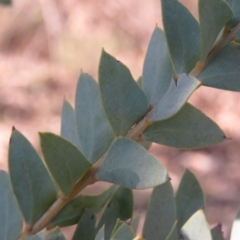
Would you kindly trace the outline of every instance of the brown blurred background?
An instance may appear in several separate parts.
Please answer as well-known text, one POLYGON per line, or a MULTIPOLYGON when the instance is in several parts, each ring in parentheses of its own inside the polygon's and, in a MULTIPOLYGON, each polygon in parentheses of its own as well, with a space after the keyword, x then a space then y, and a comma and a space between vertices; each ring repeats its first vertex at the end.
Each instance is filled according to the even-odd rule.
MULTIPOLYGON (((160 0, 143 1, 135 0, 128 1, 124 0, 113 1, 109 0, 70 0, 66 1, 62 0, 15 0, 11 7, 0 6, 0 20, 1 24, 0 33, 0 168, 7 170, 7 157, 8 145, 11 129, 13 125, 23 133, 38 148, 38 131, 51 131, 58 134, 60 130, 60 121, 61 107, 64 96, 73 104, 74 100, 76 82, 81 69, 97 78, 98 62, 102 48, 126 64, 136 79, 141 75, 144 57, 151 34, 157 23, 161 28, 160 0)), ((153 144, 151 150, 169 170, 175 190, 186 167, 193 171, 199 180, 206 195, 206 215, 211 227, 219 222, 223 224, 223 230, 227 240, 229 237, 231 225, 240 201, 240 107, 239 102, 240 94, 231 92, 202 87, 195 92, 190 101, 219 124, 226 134, 231 139, 216 146, 194 151, 182 151, 167 147, 153 144)), ((144 216, 150 190, 135 191, 136 201, 136 212, 144 216)), ((182 0, 190 9, 197 19, 197 0, 182 0)), ((91 190, 99 192, 104 186, 98 185, 91 190)), ((70 235, 69 231, 65 230, 66 235, 70 235)))

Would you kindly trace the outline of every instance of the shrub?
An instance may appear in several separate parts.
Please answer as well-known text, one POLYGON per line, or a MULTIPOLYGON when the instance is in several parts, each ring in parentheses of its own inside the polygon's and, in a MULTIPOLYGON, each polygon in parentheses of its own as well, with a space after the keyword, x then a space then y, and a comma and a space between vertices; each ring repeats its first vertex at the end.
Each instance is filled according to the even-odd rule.
POLYGON ((223 131, 215 123, 187 101, 191 94, 201 85, 234 91, 240 91, 240 44, 240 36, 238 32, 240 28, 240 1, 225 0, 199 0, 199 23, 181 3, 176 0, 161 0, 164 31, 156 27, 152 35, 145 58, 142 77, 137 84, 126 66, 103 50, 100 61, 98 83, 86 73, 81 73, 76 90, 75 109, 64 99, 62 113, 61 136, 50 133, 39 133, 44 162, 29 141, 17 130, 13 128, 9 149, 9 175, 1 170, 0 175, 1 202, 0 207, 1 220, 0 235, 3 239, 45 239, 65 239, 58 227, 78 224, 73 239, 95 240, 108 239, 124 240, 137 239, 157 240, 161 239, 172 240, 183 239, 194 240, 223 239, 219 225, 210 230, 204 215, 204 195, 195 177, 190 171, 186 170, 175 198, 167 170, 153 155, 149 154, 147 150, 152 142, 183 149, 201 148, 224 141, 226 137, 223 131), (133 215, 133 198, 132 189, 142 189, 154 187, 149 203, 141 237, 135 235, 139 217, 133 215), (81 195, 82 189, 98 181, 114 183, 109 189, 96 196, 81 195), (96 218, 96 213, 100 213, 100 217, 96 218))

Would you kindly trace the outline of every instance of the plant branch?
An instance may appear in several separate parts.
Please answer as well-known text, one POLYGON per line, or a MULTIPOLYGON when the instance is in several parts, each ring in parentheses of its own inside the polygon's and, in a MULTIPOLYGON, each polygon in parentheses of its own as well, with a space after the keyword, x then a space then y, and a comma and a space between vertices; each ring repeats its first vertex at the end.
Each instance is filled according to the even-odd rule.
MULTIPOLYGON (((89 185, 94 183, 98 180, 95 177, 95 176, 99 168, 103 162, 107 154, 106 152, 87 172, 74 186, 68 195, 69 196, 62 196, 57 199, 53 204, 36 223, 32 226, 31 231, 28 231, 28 234, 35 234, 43 229, 49 225, 51 221, 66 205, 68 203, 73 199, 79 195, 81 191, 89 185)), ((152 109, 150 109, 144 117, 136 124, 131 128, 126 136, 126 137, 130 138, 134 140, 137 140, 139 136, 146 128, 152 124, 150 117, 152 113, 152 109)))
POLYGON ((236 38, 238 31, 240 31, 240 23, 238 23, 234 28, 230 30, 227 28, 225 28, 224 34, 214 46, 210 52, 209 53, 205 61, 203 62, 198 62, 194 68, 190 73, 192 76, 196 77, 200 76, 199 75, 202 71, 216 55, 220 52, 223 47, 236 38))

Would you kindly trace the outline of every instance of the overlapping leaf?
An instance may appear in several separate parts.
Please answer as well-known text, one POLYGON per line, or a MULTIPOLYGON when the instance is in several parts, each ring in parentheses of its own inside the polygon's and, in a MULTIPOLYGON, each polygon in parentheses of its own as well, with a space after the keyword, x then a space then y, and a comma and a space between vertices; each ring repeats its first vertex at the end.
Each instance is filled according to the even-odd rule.
POLYGON ((168 181, 161 185, 154 188, 149 203, 143 230, 143 238, 146 239, 157 240, 162 239, 166 239, 170 232, 173 226, 176 219, 176 208, 174 196, 172 187, 170 182, 168 181))
POLYGON ((186 223, 181 230, 184 239, 193 240, 212 240, 212 239, 208 224, 204 214, 203 210, 198 210, 186 223))
POLYGON ((95 225, 96 221, 96 218, 92 210, 88 209, 86 209, 78 224, 75 232, 74 233, 72 240, 82 240, 80 239, 87 240, 93 240, 95 239, 96 231, 95 225))
POLYGON ((222 50, 207 66, 201 73, 198 78, 201 80, 203 85, 222 89, 234 91, 240 91, 240 83, 239 79, 240 73, 240 69, 239 65, 240 59, 240 45, 236 44, 230 43, 222 49, 222 50))
POLYGON ((112 129, 108 121, 105 113, 103 108, 98 85, 94 79, 90 76, 82 72, 78 82, 76 94, 75 105, 77 128, 78 132, 82 151, 87 158, 93 163, 97 161, 107 150, 114 138, 112 129))
POLYGON ((116 240, 132 240, 134 237, 134 233, 131 227, 132 226, 130 226, 125 223, 123 223, 115 233, 111 239, 116 240))
POLYGON ((221 224, 216 225, 214 228, 211 229, 212 240, 224 240, 222 229, 222 228, 221 224))
POLYGON ((66 139, 80 149, 81 149, 79 138, 77 132, 74 109, 72 107, 69 103, 68 101, 64 100, 62 108, 61 125, 61 136, 66 139))
POLYGON ((131 221, 131 226, 135 234, 137 231, 140 219, 140 215, 137 215, 133 217, 131 221))
POLYGON ((177 224, 177 219, 174 223, 174 224, 171 229, 166 239, 167 240, 178 240, 177 224))
POLYGON ((161 0, 162 4, 162 16, 164 28, 168 45, 169 50, 171 57, 174 69, 176 74, 181 73, 189 73, 200 59, 201 51, 201 45, 200 28, 198 23, 186 7, 181 4, 178 0, 161 0))
POLYGON ((104 240, 104 231, 102 227, 98 232, 95 238, 95 240, 104 240))
POLYGON ((14 197, 10 184, 9 178, 7 173, 1 170, 0 171, 0 217, 0 235, 2 240, 12 240, 17 239, 20 235, 22 227, 22 217, 14 197))
POLYGON ((56 182, 64 195, 67 195, 71 189, 75 184, 87 171, 91 167, 91 163, 85 158, 78 148, 63 138, 54 134, 50 133, 40 133, 41 146, 45 161, 46 164, 56 182))
POLYGON ((171 82, 169 87, 167 91, 156 106, 153 108, 153 112, 151 118, 152 121, 160 121, 169 118, 178 112, 183 106, 189 97, 200 84, 200 83, 197 79, 192 76, 185 74, 180 74, 178 79, 177 82, 173 80, 171 82))
POLYGON ((45 240, 46 234, 46 232, 44 231, 42 231, 34 235, 27 236, 25 239, 26 240, 45 240))
POLYGON ((121 135, 124 136, 133 125, 145 115, 148 109, 148 102, 146 96, 138 85, 134 80, 128 68, 123 64, 104 51, 103 50, 100 62, 99 71, 99 81, 100 89, 105 110, 107 114, 109 120, 117 136, 121 135))
POLYGON ((199 0, 199 15, 201 32, 202 46, 202 52, 201 61, 203 62, 211 49, 218 35, 226 23, 232 18, 233 14, 233 13, 230 7, 225 1, 226 0, 199 0))
POLYGON ((144 62, 142 80, 142 86, 150 104, 153 106, 155 106, 168 89, 173 73, 172 66, 168 49, 164 33, 160 28, 156 27, 152 35, 145 58, 144 62))
POLYGON ((172 117, 166 120, 157 122, 154 123, 143 132, 142 137, 146 140, 152 141, 161 144, 178 148, 188 149, 199 148, 207 146, 218 143, 225 140, 225 135, 223 131, 212 120, 205 116, 202 112, 195 108, 190 104, 186 103, 182 109, 178 113, 172 117))
POLYGON ((51 205, 56 199, 56 192, 55 187, 42 161, 38 155, 36 151, 30 143, 21 133, 16 130, 13 130, 10 142, 9 155, 9 170, 13 191, 16 197, 17 201, 22 213, 26 223, 30 224, 34 224, 51 205))
POLYGON ((61 231, 60 232, 59 228, 57 228, 55 229, 49 233, 47 235, 44 239, 45 240, 65 240, 65 238, 61 231))
POLYGON ((115 193, 109 202, 105 209, 105 210, 102 215, 98 225, 97 228, 98 229, 102 228, 103 225, 105 225, 105 230, 104 232, 105 240, 109 240, 111 236, 112 232, 117 221, 117 219, 120 219, 121 221, 125 221, 131 218, 132 217, 133 209, 133 194, 131 190, 120 187, 115 193))
POLYGON ((116 190, 118 186, 111 186, 111 187, 99 195, 95 196, 90 196, 86 195, 84 196, 80 196, 76 198, 67 204, 65 208, 52 220, 51 225, 54 226, 58 226, 62 227, 77 224, 85 209, 92 209, 94 213, 98 213, 108 202, 116 190))
POLYGON ((163 183, 167 180, 168 175, 166 170, 156 158, 152 155, 148 153, 145 149, 135 142, 127 138, 120 138, 115 140, 110 149, 103 163, 100 167, 95 177, 99 180, 110 182, 129 188, 134 189, 141 189, 153 187, 163 183))
POLYGON ((177 226, 179 232, 182 227, 195 212, 204 207, 204 198, 202 190, 197 180, 193 174, 190 171, 186 170, 185 174, 184 174, 177 192, 176 197, 177 213, 177 217, 178 221, 177 226))
POLYGON ((226 0, 230 6, 233 12, 233 18, 226 24, 231 28, 232 28, 236 26, 240 21, 240 1, 238 0, 226 0))

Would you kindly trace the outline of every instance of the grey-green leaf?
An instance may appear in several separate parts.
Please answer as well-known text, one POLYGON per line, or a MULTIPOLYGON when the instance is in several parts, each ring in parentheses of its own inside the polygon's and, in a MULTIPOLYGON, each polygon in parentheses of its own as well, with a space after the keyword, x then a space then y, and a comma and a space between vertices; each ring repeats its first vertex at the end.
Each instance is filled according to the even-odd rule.
POLYGON ((62 108, 61 125, 61 136, 66 139, 74 145, 80 149, 82 149, 81 148, 78 135, 76 126, 74 109, 73 108, 68 101, 64 100, 62 108))
POLYGON ((176 219, 176 207, 175 200, 172 187, 170 181, 168 181, 163 184, 154 188, 149 202, 143 231, 143 238, 146 239, 157 240, 162 239, 166 239, 176 219))
POLYGON ((140 219, 140 215, 138 215, 134 216, 131 220, 131 226, 135 234, 137 232, 139 224, 140 219))
POLYGON ((123 223, 111 238, 111 240, 132 240, 134 237, 134 233, 131 227, 132 226, 130 226, 125 223, 123 223))
POLYGON ((21 211, 26 222, 28 225, 34 224, 51 205, 56 199, 56 190, 54 185, 50 177, 48 172, 39 156, 36 151, 27 139, 18 131, 14 130, 11 135, 9 153, 9 170, 12 187, 21 211))
POLYGON ((206 67, 201 73, 197 79, 201 80, 203 85, 216 88, 227 90, 236 91, 240 91, 240 80, 239 82, 240 70, 239 66, 240 58, 240 45, 238 44, 229 43, 228 45, 224 47, 221 51, 206 67))
POLYGON ((148 102, 146 96, 138 85, 133 78, 128 68, 123 64, 104 51, 103 50, 100 62, 99 71, 99 82, 101 94, 105 110, 107 114, 109 120, 117 136, 121 135, 124 136, 133 125, 137 122, 145 115, 148 110, 148 102))
POLYGON ((92 210, 88 209, 86 209, 79 222, 73 236, 72 240, 95 240, 96 230, 95 228, 96 218, 92 210))
POLYGON ((191 240, 212 240, 212 239, 209 227, 204 214, 203 210, 199 210, 188 220, 181 230, 184 239, 191 240))
POLYGON ((98 232, 95 238, 95 240, 104 240, 104 231, 102 227, 98 232))
POLYGON ((142 141, 138 143, 147 150, 149 150, 152 144, 152 142, 150 141, 142 141))
POLYGON ((10 0, 0 0, 0 4, 9 5, 13 2, 10 0))
POLYGON ((90 76, 84 73, 81 73, 77 86, 75 102, 75 106, 77 127, 79 137, 82 151, 87 158, 94 164, 107 150, 112 142, 114 138, 113 132, 109 123, 105 112, 103 107, 99 89, 97 82, 90 76))
POLYGON ((174 69, 176 74, 181 73, 189 73, 200 59, 201 53, 201 43, 200 28, 198 23, 186 7, 181 4, 178 0, 161 0, 162 4, 162 18, 167 41, 169 50, 171 57, 174 69))
POLYGON ((99 229, 104 225, 105 225, 105 229, 104 233, 105 237, 105 240, 109 240, 111 236, 112 232, 117 221, 117 219, 120 219, 121 221, 125 221, 131 218, 132 218, 133 208, 133 194, 131 190, 120 187, 119 187, 107 205, 100 219, 97 229, 99 229))
POLYGON ((45 240, 46 235, 46 231, 42 231, 34 235, 27 236, 25 239, 26 240, 45 240))
POLYGON ((224 240, 224 238, 222 230, 222 226, 223 225, 219 224, 217 225, 213 228, 211 230, 212 240, 224 240))
POLYGON ((177 224, 177 220, 176 220, 173 225, 166 239, 167 240, 178 240, 179 238, 178 239, 177 224))
POLYGON ((199 110, 187 103, 183 107, 177 114, 170 118, 166 120, 155 122, 144 131, 142 135, 143 139, 165 145, 178 148, 187 149, 191 149, 200 148, 215 144, 224 141, 226 138, 224 132, 219 128, 217 124, 210 119, 199 110))
POLYGON ((178 112, 183 106, 187 100, 194 91, 200 84, 200 83, 197 79, 190 75, 183 73, 184 74, 180 74, 178 80, 176 81, 172 79, 171 83, 167 91, 156 106, 153 108, 153 112, 151 118, 152 121, 160 121, 169 118, 178 112))
POLYGON ((84 211, 84 209, 92 209, 94 213, 98 213, 108 202, 116 190, 118 186, 111 186, 111 187, 99 195, 93 196, 84 195, 86 196, 80 196, 76 198, 67 204, 65 208, 52 220, 51 225, 54 226, 58 226, 62 227, 77 224, 84 211))
POLYGON ((202 52, 201 61, 203 62, 210 51, 218 35, 226 23, 232 18, 233 14, 233 13, 230 7, 225 1, 226 0, 199 0, 199 15, 201 32, 202 46, 202 52))
POLYGON ((153 106, 155 106, 167 90, 170 84, 173 73, 172 66, 168 49, 164 33, 160 28, 156 27, 152 35, 151 39, 149 43, 147 52, 145 57, 143 69, 142 82, 143 89, 148 99, 149 103, 153 106))
POLYGON ((204 207, 204 196, 201 188, 195 176, 188 170, 186 170, 184 174, 180 183, 180 185, 177 191, 176 197, 177 213, 178 222, 177 227, 179 232, 182 227, 195 212, 204 207))
POLYGON ((40 133, 41 147, 44 156, 45 162, 54 179, 64 195, 67 195, 75 184, 90 168, 91 164, 83 155, 78 148, 63 138, 54 134, 50 133, 40 133))
POLYGON ((233 12, 233 18, 226 24, 231 28, 232 28, 236 26, 240 21, 240 1, 238 0, 226 0, 230 6, 233 12))
POLYGON ((124 222, 118 219, 117 220, 113 229, 112 232, 111 236, 113 236, 116 232, 121 226, 122 224, 123 226, 124 222))
POLYGON ((0 171, 0 217, 0 235, 2 240, 15 240, 19 238, 22 228, 22 217, 18 207, 11 188, 10 183, 9 177, 7 173, 1 170, 0 171))
POLYGON ((65 240, 65 238, 63 234, 62 233, 59 228, 57 228, 55 229, 49 233, 47 235, 44 239, 45 240, 65 240))
POLYGON ((168 175, 166 170, 158 160, 154 156, 150 154, 142 147, 134 141, 127 138, 120 138, 115 140, 110 149, 103 163, 100 167, 95 177, 99 180, 110 182, 129 188, 134 189, 141 189, 153 187, 163 183, 167 180, 168 175))

